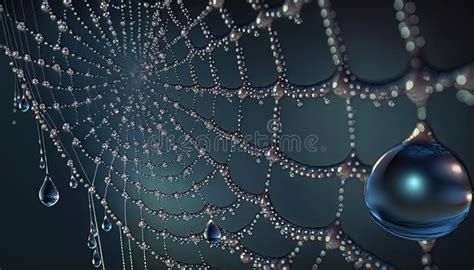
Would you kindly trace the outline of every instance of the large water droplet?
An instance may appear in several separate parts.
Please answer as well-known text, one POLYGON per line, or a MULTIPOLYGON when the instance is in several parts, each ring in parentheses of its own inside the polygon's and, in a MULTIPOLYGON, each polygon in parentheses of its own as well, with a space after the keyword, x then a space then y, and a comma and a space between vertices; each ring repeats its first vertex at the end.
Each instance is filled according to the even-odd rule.
POLYGON ((56 187, 51 178, 47 175, 46 176, 42 185, 39 191, 39 198, 40 200, 45 206, 50 207, 54 206, 58 201, 59 199, 59 193, 56 187))
POLYGON ((88 237, 87 244, 87 245, 89 248, 90 249, 95 249, 97 246, 97 242, 95 237, 91 232, 88 237))
POLYGON ((408 140, 385 153, 376 163, 367 181, 365 189, 365 200, 371 214, 377 223, 389 232, 400 237, 413 240, 428 240, 438 238, 447 234, 457 228, 467 215, 471 204, 472 196, 472 189, 469 177, 465 168, 456 156, 447 148, 434 139, 426 123, 420 123, 408 140))
POLYGON ((100 254, 97 248, 94 251, 92 259, 92 262, 93 266, 97 268, 101 266, 102 262, 100 254))
POLYGON ((18 107, 19 105, 19 109, 23 112, 27 112, 29 110, 30 106, 30 105, 26 97, 24 96, 23 96, 20 101, 18 107))
POLYGON ((215 222, 211 219, 208 222, 204 231, 204 238, 211 243, 220 240, 221 236, 221 232, 219 228, 215 222))
POLYGON ((112 224, 109 220, 107 216, 104 216, 104 218, 101 227, 102 225, 102 229, 106 232, 109 232, 112 228, 112 224))

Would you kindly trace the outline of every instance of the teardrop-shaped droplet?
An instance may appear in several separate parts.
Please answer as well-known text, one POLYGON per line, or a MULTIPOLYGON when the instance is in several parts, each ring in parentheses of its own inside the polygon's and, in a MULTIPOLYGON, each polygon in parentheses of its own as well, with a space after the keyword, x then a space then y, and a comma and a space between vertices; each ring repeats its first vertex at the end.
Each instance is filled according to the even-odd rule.
POLYGON ((42 170, 44 170, 46 166, 46 164, 42 156, 40 159, 39 166, 39 168, 42 170))
POLYGON ((434 239, 430 240, 425 240, 419 241, 419 243, 422 249, 423 253, 427 253, 431 252, 431 251, 434 247, 436 243, 436 240, 434 239))
POLYGON ((219 240, 220 240, 221 236, 222 235, 220 230, 216 223, 211 219, 208 222, 204 231, 204 238, 209 242, 215 242, 219 240))
POLYGON ((377 161, 367 181, 365 189, 365 200, 371 214, 379 225, 391 233, 403 238, 414 240, 429 240, 441 237, 456 229, 466 217, 469 211, 472 199, 472 187, 468 173, 461 161, 446 147, 435 140, 427 123, 418 123, 415 130, 408 140, 390 150, 377 161))
POLYGON ((54 206, 58 201, 59 199, 59 193, 56 187, 51 178, 47 175, 46 176, 42 185, 39 191, 39 198, 40 200, 45 206, 50 207, 54 206))
POLYGON ((107 216, 108 215, 104 216, 104 218, 101 227, 102 225, 102 229, 106 232, 109 232, 112 228, 112 224, 109 220, 107 216))
POLYGON ((30 105, 26 97, 24 96, 23 96, 20 101, 19 105, 18 105, 20 110, 23 112, 27 112, 29 110, 30 106, 30 105))
POLYGON ((88 237, 87 244, 87 245, 89 248, 90 249, 95 249, 97 246, 97 242, 95 237, 91 232, 88 237))
POLYGON ((78 184, 78 183, 74 176, 71 176, 70 183, 69 181, 69 186, 73 189, 77 188, 78 184))
POLYGON ((97 228, 94 223, 91 222, 90 227, 90 233, 95 237, 97 237, 99 233, 97 228))
POLYGON ((93 266, 97 268, 101 266, 102 264, 102 262, 100 254, 98 251, 97 247, 94 251, 92 259, 92 262, 93 266))

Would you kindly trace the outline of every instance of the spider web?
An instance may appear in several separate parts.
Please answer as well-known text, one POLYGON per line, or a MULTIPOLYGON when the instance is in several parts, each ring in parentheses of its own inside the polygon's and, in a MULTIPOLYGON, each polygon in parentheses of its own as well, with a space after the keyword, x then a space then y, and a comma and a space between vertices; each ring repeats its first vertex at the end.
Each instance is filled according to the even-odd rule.
MULTIPOLYGON (((328 1, 283 1, 271 4, 258 0, 241 3, 248 11, 249 22, 237 25, 227 2, 220 0, 192 4, 188 1, 165 1, 153 3, 128 0, 100 1, 44 1, 40 3, 4 0, 2 6, 3 47, 18 82, 14 102, 26 111, 30 106, 37 122, 41 162, 49 176, 49 170, 45 144, 48 137, 71 170, 71 188, 78 182, 88 191, 92 237, 95 262, 105 270, 107 259, 103 255, 101 233, 95 234, 104 217, 119 228, 122 269, 148 268, 150 261, 172 268, 183 269, 194 268, 203 269, 214 268, 212 257, 228 254, 255 268, 270 269, 289 269, 308 242, 323 242, 322 249, 315 256, 314 270, 318 268, 327 251, 339 252, 345 260, 358 268, 389 269, 394 267, 358 245, 342 228, 340 220, 344 206, 344 184, 350 177, 364 181, 370 172, 371 166, 360 161, 355 150, 355 116, 351 101, 357 99, 393 106, 395 98, 405 95, 418 106, 418 118, 424 121, 426 102, 430 94, 454 85, 458 90, 459 101, 474 104, 470 91, 473 87, 473 69, 471 65, 447 72, 438 72, 424 66, 419 54, 425 42, 418 28, 413 2, 394 1, 394 9, 400 32, 411 58, 409 72, 398 79, 379 84, 361 81, 351 73, 334 11, 328 1), (309 165, 294 159, 282 149, 282 99, 295 99, 299 107, 304 99, 323 99, 327 104, 331 93, 345 100, 350 148, 346 159, 331 165, 309 165), (271 24, 278 20, 288 20, 296 24, 303 24, 300 13, 306 5, 318 5, 335 73, 323 81, 307 85, 299 85, 290 81, 278 31, 271 24), (279 213, 272 200, 270 189, 275 168, 310 181, 337 179, 340 183, 337 211, 332 222, 323 227, 308 227, 294 223, 279 213), (241 40, 249 35, 267 39, 277 79, 269 85, 256 85, 251 82, 246 64, 249 60, 241 40), (245 103, 253 100, 272 103, 272 117, 268 123, 269 139, 259 144, 248 139, 242 130, 245 103), (295 248, 284 254, 266 255, 253 250, 247 245, 257 225, 262 222, 270 224, 284 241, 290 241, 295 248), (240 153, 266 167, 265 180, 260 192, 247 191, 235 178, 231 162, 240 153), (217 119, 216 104, 222 100, 236 106, 236 128, 229 128, 217 119), (229 66, 236 65, 237 83, 233 88, 222 83, 223 76, 216 59, 218 54, 225 54, 229 66), (207 197, 206 189, 217 182, 218 197, 223 203, 207 197), (214 223, 221 235, 216 242, 205 238, 214 223), (249 217, 238 227, 229 225, 235 216, 249 217), (220 27, 221 35, 212 34, 208 19, 220 27), (197 107, 200 99, 208 100, 207 114, 197 107), (189 252, 187 257, 170 251, 170 245, 189 252), (214 141, 226 146, 228 151, 216 151, 214 141), (177 227, 186 230, 186 234, 175 233, 177 227)), ((427 254, 432 242, 423 242, 427 254)))

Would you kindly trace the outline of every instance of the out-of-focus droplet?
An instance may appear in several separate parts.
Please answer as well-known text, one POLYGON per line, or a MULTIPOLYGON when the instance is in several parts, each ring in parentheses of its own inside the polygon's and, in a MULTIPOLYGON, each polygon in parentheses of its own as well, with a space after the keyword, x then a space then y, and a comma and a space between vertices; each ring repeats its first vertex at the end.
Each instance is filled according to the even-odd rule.
POLYGON ((46 166, 46 164, 43 157, 41 157, 40 160, 39 164, 39 168, 42 170, 44 170, 46 166))
POLYGON ((107 215, 105 215, 101 226, 102 226, 102 228, 105 232, 109 232, 112 228, 112 224, 108 218, 107 215))

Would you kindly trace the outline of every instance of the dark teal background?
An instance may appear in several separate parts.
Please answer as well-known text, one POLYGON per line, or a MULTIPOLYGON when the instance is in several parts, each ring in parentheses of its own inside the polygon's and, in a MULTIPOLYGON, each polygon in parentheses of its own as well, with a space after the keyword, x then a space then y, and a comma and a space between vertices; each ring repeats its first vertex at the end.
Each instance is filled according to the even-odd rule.
MULTIPOLYGON (((0 266, 1 270, 32 269, 91 269, 91 252, 86 246, 89 222, 86 193, 82 187, 72 191, 68 186, 69 173, 63 160, 50 150, 50 171, 62 195, 59 204, 51 209, 46 208, 38 201, 38 191, 45 173, 37 168, 39 158, 35 123, 31 113, 12 113, 13 76, 8 66, 8 58, 0 56, 0 76, 3 95, 0 108, 2 129, 0 167, 2 171, 0 194, 0 229, 2 236, 0 243, 0 266)), ((379 1, 346 1, 338 0, 333 3, 350 59, 349 63, 353 72, 363 80, 382 81, 399 76, 406 71, 408 58, 399 35, 391 2, 379 1)), ((429 64, 440 69, 448 69, 474 61, 473 10, 468 1, 424 1, 417 2, 421 33, 426 39, 425 55, 429 64)), ((298 108, 295 100, 283 99, 282 114, 283 134, 315 135, 320 138, 318 145, 326 150, 312 153, 306 151, 286 153, 295 159, 310 164, 330 164, 345 158, 349 149, 344 101, 331 95, 331 104, 326 106, 322 100, 303 100, 305 106, 298 108)), ((304 84, 315 83, 330 76, 334 68, 331 62, 317 5, 313 3, 303 9, 303 23, 300 27, 284 20, 273 23, 279 33, 288 68, 288 77, 293 83, 304 84)), ((333 219, 337 204, 338 181, 334 179, 315 181, 297 177, 290 179, 287 173, 275 167, 272 179, 271 195, 280 214, 299 225, 324 226, 333 219)), ((421 269, 419 248, 417 243, 396 238, 379 228, 370 217, 364 204, 362 182, 350 179, 346 185, 345 206, 342 219, 343 229, 368 251, 402 269, 421 269)), ((356 111, 357 149, 362 160, 371 164, 386 151, 406 137, 416 124, 415 106, 403 96, 395 100, 396 105, 393 109, 385 105, 378 109, 366 100, 356 100, 352 102, 356 111)), ((459 156, 472 176, 474 172, 474 109, 456 101, 455 90, 449 89, 433 96, 428 107, 428 119, 437 138, 459 156)), ((459 229, 440 240, 433 253, 435 262, 443 269, 472 269, 474 265, 474 217, 472 212, 459 229)), ((244 47, 251 81, 257 85, 269 85, 276 79, 266 34, 258 38, 244 36, 241 41, 244 47)), ((264 180, 266 162, 257 164, 241 153, 235 153, 231 162, 232 176, 248 191, 260 191, 264 180)), ((247 245, 267 256, 286 252, 294 243, 283 239, 268 223, 260 222, 247 245)), ((266 131, 265 125, 271 116, 272 100, 260 106, 256 101, 245 100, 242 132, 266 131)), ((118 234, 116 227, 102 238, 107 269, 121 268, 118 234)), ((200 246, 209 261, 222 269, 248 269, 248 265, 239 264, 236 256, 220 256, 228 253, 208 249, 205 242, 200 246)), ((216 121, 227 129, 234 130, 236 125, 236 103, 229 105, 226 100, 218 99, 216 121)), ((225 85, 235 86, 235 65, 224 51, 215 51, 218 69, 225 85)), ((292 269, 309 269, 319 253, 320 243, 304 245, 292 269)), ((329 252, 322 264, 322 269, 353 269, 337 252, 329 252)), ((227 198, 222 186, 216 184, 203 192, 210 201, 224 205, 227 198)), ((216 221, 225 228, 237 228, 249 221, 252 211, 243 209, 236 217, 226 222, 216 221)), ((170 244, 171 253, 182 258, 195 258, 194 249, 170 244)), ((198 102, 197 109, 205 115, 209 115, 209 99, 205 97, 198 102)), ((241 15, 241 20, 246 21, 245 14, 234 1, 228 9, 241 15)), ((141 269, 140 255, 137 251, 134 269, 141 269)), ((218 25, 212 27, 217 20, 210 19, 211 29, 217 32, 221 30, 218 25)), ((201 220, 193 226, 199 231, 207 220, 201 220)), ((153 259, 148 258, 150 268, 157 269, 153 259)), ((201 63, 200 74, 204 77, 206 65, 201 63)), ((131 208, 131 219, 136 219, 136 208, 131 208)), ((159 248, 160 241, 150 241, 159 248)), ((177 225, 177 231, 184 230, 177 225)))

